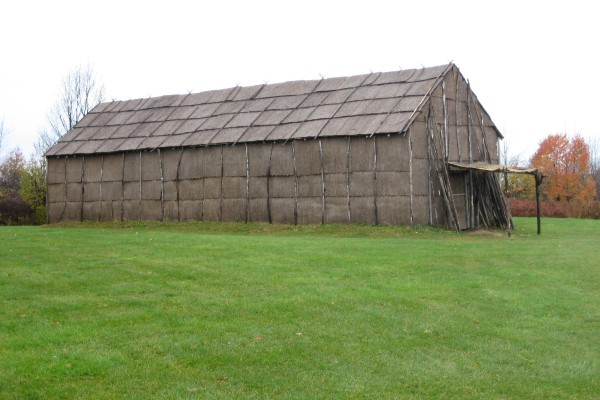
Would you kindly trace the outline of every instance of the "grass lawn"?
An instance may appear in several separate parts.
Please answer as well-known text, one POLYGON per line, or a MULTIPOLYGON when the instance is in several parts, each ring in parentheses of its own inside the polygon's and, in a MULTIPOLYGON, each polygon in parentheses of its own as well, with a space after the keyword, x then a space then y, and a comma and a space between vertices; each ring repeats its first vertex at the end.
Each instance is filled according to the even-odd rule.
POLYGON ((0 227, 0 399, 282 399, 420 399, 424 398, 537 399, 600 399, 600 220, 544 219, 542 236, 535 235, 535 219, 516 219, 518 228, 510 238, 504 234, 458 234, 426 228, 343 226, 301 227, 261 225, 193 223, 74 224, 44 227, 0 227))

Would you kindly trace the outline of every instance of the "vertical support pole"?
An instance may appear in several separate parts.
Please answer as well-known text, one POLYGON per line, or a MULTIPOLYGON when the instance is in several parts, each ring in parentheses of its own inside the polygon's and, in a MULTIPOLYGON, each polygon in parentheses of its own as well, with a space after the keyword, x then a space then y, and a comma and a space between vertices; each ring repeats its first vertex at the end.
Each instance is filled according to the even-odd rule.
POLYGON ((413 208, 413 162, 412 139, 412 135, 410 127, 407 132, 406 137, 408 141, 409 153, 409 199, 410 223, 411 227, 414 223, 413 208))
POLYGON ((448 121, 448 113, 446 93, 445 87, 446 87, 445 83, 445 79, 444 79, 441 86, 442 88, 443 115, 444 125, 443 133, 444 143, 444 161, 447 162, 449 155, 449 144, 448 121))
POLYGON ((376 137, 378 137, 374 135, 373 138, 373 168, 374 190, 374 201, 375 221, 375 225, 379 225, 378 211, 377 202, 378 198, 377 183, 377 144, 376 137))
POLYGON ((249 158, 248 145, 249 144, 245 143, 246 166, 246 198, 245 219, 245 223, 249 223, 249 198, 250 200, 249 191, 249 158))
MULTIPOLYGON (((508 172, 506 168, 505 167, 503 172, 504 184, 504 195, 507 196, 508 196, 509 187, 508 176, 508 172)), ((507 166, 508 164, 507 156, 504 161, 504 162, 507 166)))
MULTIPOLYGON (((472 117, 470 103, 471 105, 471 94, 470 85, 467 81, 467 127, 468 153, 468 157, 469 163, 473 163, 472 142, 472 117)), ((478 214, 476 210, 474 196, 475 198, 476 192, 474 186, 473 171, 469 170, 468 175, 469 173, 470 197, 470 213, 469 215, 471 228, 475 228, 479 225, 478 214)))
POLYGON ((180 153, 177 165, 176 174, 176 191, 177 213, 177 220, 181 222, 180 211, 180 194, 179 196, 180 188, 180 178, 179 180, 180 168, 181 162, 184 150, 182 146, 180 153))
POLYGON ((536 171, 535 176, 534 174, 536 187, 535 186, 536 192, 536 197, 537 219, 537 234, 540 235, 541 233, 541 217, 540 196, 540 192, 539 188, 541 184, 543 179, 543 175, 540 173, 536 171))
POLYGON ((161 203, 160 220, 161 221, 165 220, 164 219, 164 181, 163 166, 163 162, 160 149, 159 147, 157 150, 158 151, 159 163, 160 172, 161 190, 160 199, 161 203))
MULTIPOLYGON (((63 207, 60 215, 59 222, 62 222, 66 208, 67 204, 67 158, 65 155, 64 164, 64 184, 63 207)), ((83 199, 83 193, 82 195, 82 201, 83 199)))
POLYGON ((458 111, 459 99, 459 85, 458 72, 455 68, 453 77, 455 84, 455 118, 455 131, 457 143, 457 153, 459 162, 463 161, 462 160, 461 153, 461 145, 459 127, 459 115, 458 111))
POLYGON ((479 222, 476 210, 476 201, 475 197, 477 193, 474 184, 473 171, 468 171, 468 176, 470 192, 469 202, 470 216, 469 214, 470 220, 470 228, 476 228, 479 224, 479 222))
POLYGON ((427 143, 428 149, 428 207, 429 225, 433 225, 433 201, 432 197, 433 195, 433 191, 432 170, 432 162, 433 162, 431 154, 432 153, 431 148, 434 144, 432 141, 432 136, 430 133, 432 129, 432 116, 428 113, 426 125, 426 130, 428 145, 427 143))
POLYGON ((483 153, 484 161, 492 162, 491 156, 489 152, 489 148, 487 142, 487 135, 483 118, 483 114, 482 113, 480 114, 479 110, 477 107, 478 103, 474 103, 474 109, 479 122, 480 128, 482 135, 482 141, 483 153))
POLYGON ((319 138, 320 165, 322 182, 322 213, 321 224, 325 224, 325 187, 324 174, 323 153, 322 141, 319 138))
POLYGON ((101 157, 100 182, 99 189, 100 206, 99 217, 98 219, 101 221, 103 220, 103 214, 102 210, 103 206, 103 199, 102 188, 103 176, 104 156, 103 154, 101 157))
MULTIPOLYGON (((206 169, 204 165, 201 169, 202 173, 203 174, 198 174, 198 178, 196 179, 200 180, 202 187, 202 197, 201 201, 200 220, 204 222, 204 218, 205 212, 204 214, 206 196, 205 193, 206 173, 206 169), (199 176, 202 175, 201 177, 199 176)), ((196 151, 196 150, 195 146, 192 151, 196 151)), ((206 161, 203 161, 203 165, 205 162, 206 161)))
POLYGON ((267 196, 267 205, 268 221, 270 225, 272 222, 271 203, 270 182, 271 170, 272 156, 274 144, 272 141, 269 155, 269 159, 267 173, 267 180, 266 184, 267 196))
POLYGON ((125 179, 124 181, 125 175, 124 176, 125 166, 125 151, 121 154, 123 155, 122 159, 121 184, 121 200, 120 219, 121 223, 124 219, 124 203, 125 199, 124 192, 124 187, 125 179))
MULTIPOLYGON (((46 224, 49 224, 49 198, 48 194, 49 192, 48 175, 49 157, 45 157, 45 169, 44 173, 45 177, 46 197, 45 195, 46 215, 46 224)), ((66 167, 65 169, 65 178, 66 176, 66 167)))
POLYGON ((467 222, 466 220, 467 225, 466 228, 469 229, 473 227, 472 224, 471 218, 470 203, 470 199, 472 195, 472 192, 469 187, 468 182, 468 172, 464 174, 463 179, 464 188, 465 196, 465 208, 466 216, 467 222))
POLYGON ((142 152, 140 149, 139 154, 139 211, 138 209, 139 215, 139 219, 141 222, 142 218, 142 152))
POLYGON ((351 143, 351 139, 349 135, 347 138, 347 161, 346 178, 347 200, 347 207, 348 223, 351 223, 351 216, 350 195, 349 185, 350 179, 350 166, 351 158, 350 160, 351 143))
POLYGON ((295 141, 293 139, 291 143, 292 151, 292 156, 294 176, 294 197, 295 201, 294 212, 294 225, 298 225, 298 177, 296 163, 295 145, 295 141))
MULTIPOLYGON (((80 221, 83 221, 84 202, 85 190, 85 156, 82 156, 82 166, 80 182, 81 182, 81 200, 80 217, 80 221)), ((66 169, 65 167, 65 187, 66 185, 66 169)), ((66 207, 66 203, 65 201, 65 205, 66 207)))
POLYGON ((472 124, 471 101, 471 93, 470 86, 467 82, 467 117, 468 121, 467 122, 468 140, 469 162, 469 163, 473 163, 472 140, 472 124))
POLYGON ((219 209, 220 207, 220 218, 219 216, 221 223, 223 220, 223 184, 224 166, 223 151, 224 145, 221 145, 220 148, 221 149, 220 156, 221 173, 220 184, 219 209))

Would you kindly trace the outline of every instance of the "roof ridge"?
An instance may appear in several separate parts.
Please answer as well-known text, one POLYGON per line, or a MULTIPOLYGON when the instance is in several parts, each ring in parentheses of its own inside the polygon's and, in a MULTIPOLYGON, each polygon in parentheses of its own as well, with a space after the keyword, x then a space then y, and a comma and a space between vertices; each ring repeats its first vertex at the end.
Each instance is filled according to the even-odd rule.
MULTIPOLYGON (((319 82, 343 78, 348 78, 357 77, 363 75, 370 76, 373 74, 380 74, 397 72, 418 71, 423 71, 438 68, 444 66, 448 67, 456 65, 452 62, 445 64, 441 64, 436 66, 383 71, 372 71, 366 74, 356 74, 344 76, 337 76, 315 79, 303 79, 289 80, 277 82, 259 84, 262 88, 252 97, 254 98, 264 87, 273 85, 297 83, 302 82, 319 82)), ((116 100, 99 103, 95 108, 103 104, 109 104, 113 103, 134 101, 136 100, 143 101, 139 107, 149 100, 170 96, 185 96, 218 91, 230 91, 228 96, 236 89, 240 90, 254 86, 259 86, 251 84, 247 86, 239 85, 223 88, 209 89, 196 92, 180 93, 169 94, 157 96, 142 97, 125 100, 116 100)), ((102 111, 95 111, 92 109, 89 113, 116 112, 122 112, 103 109, 102 111)), ((377 86, 389 84, 391 82, 377 83, 372 82, 370 85, 377 86)), ((233 99, 227 99, 227 101, 237 101, 233 99)), ((150 107, 149 109, 162 107, 150 107)), ((205 104, 214 103, 216 102, 208 102, 205 104)), ((325 90, 325 92, 330 91, 334 91, 332 90, 325 90)), ((399 81, 395 83, 400 83, 403 81, 399 81)), ((137 110, 128 110, 132 112, 137 110)))

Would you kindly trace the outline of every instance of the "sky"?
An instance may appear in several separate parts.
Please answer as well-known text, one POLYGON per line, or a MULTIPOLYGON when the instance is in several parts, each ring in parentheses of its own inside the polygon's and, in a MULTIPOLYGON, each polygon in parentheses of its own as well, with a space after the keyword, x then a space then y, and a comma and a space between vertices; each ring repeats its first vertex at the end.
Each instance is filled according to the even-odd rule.
POLYGON ((454 62, 470 83, 473 90, 505 138, 510 154, 527 160, 547 135, 556 133, 579 134, 588 139, 600 140, 600 126, 598 122, 600 54, 598 50, 600 31, 595 2, 587 0, 555 1, 441 1, 352 1, 265 1, 261 0, 243 1, 157 1, 105 0, 98 2, 57 0, 49 1, 3 1, 0 6, 0 118, 9 134, 2 149, 4 153, 18 147, 27 155, 31 154, 40 130, 46 126, 47 115, 58 96, 63 77, 80 66, 91 65, 105 89, 107 100, 123 100, 241 86, 434 66, 454 62))

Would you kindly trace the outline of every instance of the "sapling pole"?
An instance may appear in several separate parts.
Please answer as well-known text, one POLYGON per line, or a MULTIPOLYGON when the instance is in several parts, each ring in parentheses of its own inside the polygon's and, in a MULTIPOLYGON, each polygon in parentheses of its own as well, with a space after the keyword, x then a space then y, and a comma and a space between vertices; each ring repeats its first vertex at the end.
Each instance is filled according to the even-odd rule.
POLYGON ((180 178, 179 180, 181 162, 184 150, 183 146, 180 150, 180 152, 177 164, 176 175, 175 179, 176 187, 176 192, 177 212, 177 221, 181 221, 180 210, 180 178))
POLYGON ((347 209, 348 223, 351 223, 351 216, 350 195, 350 191, 349 187, 350 183, 350 163, 351 139, 349 135, 347 138, 347 155, 346 153, 347 158, 346 163, 347 163, 346 167, 346 180, 347 202, 347 209))
POLYGON ((268 164, 266 180, 267 202, 267 207, 268 221, 271 225, 272 222, 271 203, 270 181, 271 173, 272 154, 273 152, 274 143, 271 143, 269 155, 269 160, 268 164))
POLYGON ((121 223, 124 219, 124 213, 125 193, 124 189, 125 177, 125 152, 123 152, 122 162, 121 169, 121 199, 120 218, 121 223))
POLYGON ((540 173, 536 171, 535 176, 534 174, 536 187, 535 186, 536 191, 536 195, 537 227, 537 234, 540 235, 541 233, 541 217, 540 196, 540 192, 539 188, 541 184, 543 179, 543 175, 540 173))
POLYGON ((100 207, 99 216, 99 220, 103 220, 103 215, 102 211, 103 205, 102 183, 103 179, 104 157, 104 155, 102 155, 101 158, 100 178, 99 189, 100 207))
POLYGON ((163 160, 161 155, 160 148, 158 148, 159 167, 160 171, 161 191, 160 196, 161 206, 160 217, 160 221, 164 221, 164 179, 163 164, 163 160))
POLYGON ((139 211, 138 209, 139 215, 139 219, 141 222, 142 218, 142 152, 140 149, 139 154, 139 211))
POLYGON ((322 207, 321 224, 325 224, 325 187, 324 172, 323 153, 323 149, 322 142, 319 138, 319 145, 320 165, 321 175, 322 203, 322 207))
POLYGON ((296 141, 292 140, 291 145, 294 176, 294 198, 295 202, 294 211, 294 225, 298 225, 298 176, 296 162, 295 142, 296 141))
MULTIPOLYGON (((81 187, 81 198, 80 217, 80 221, 83 221, 84 210, 85 188, 85 155, 83 155, 82 158, 81 179, 80 177, 81 187)), ((65 175, 65 185, 67 181, 65 175)), ((65 170, 66 174, 67 170, 65 170)), ((66 203, 65 201, 65 205, 66 207, 66 203)))
POLYGON ((374 201, 375 221, 375 225, 379 225, 379 219, 377 203, 378 198, 377 183, 377 144, 376 137, 373 137, 373 176, 374 184, 373 182, 374 194, 374 201))
POLYGON ((249 219, 249 201, 250 197, 249 190, 249 162, 248 145, 246 142, 245 145, 246 167, 246 197, 245 218, 245 222, 248 223, 249 219))

